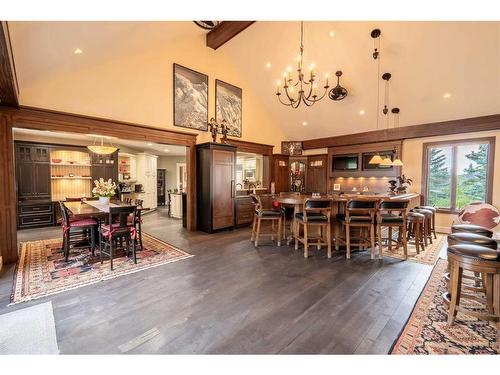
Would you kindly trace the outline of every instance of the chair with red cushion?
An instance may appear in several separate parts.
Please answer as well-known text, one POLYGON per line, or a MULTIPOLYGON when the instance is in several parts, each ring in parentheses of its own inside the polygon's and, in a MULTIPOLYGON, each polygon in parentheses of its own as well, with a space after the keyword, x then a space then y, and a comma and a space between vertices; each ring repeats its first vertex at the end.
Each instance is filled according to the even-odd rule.
POLYGON ((100 229, 99 242, 101 265, 103 262, 103 255, 108 255, 110 259, 110 267, 113 271, 113 256, 116 250, 124 249, 128 258, 131 249, 133 255, 134 263, 137 263, 136 252, 136 245, 135 241, 137 232, 134 223, 136 219, 136 206, 120 206, 116 207, 110 207, 109 212, 109 216, 108 225, 102 225, 100 229), (122 245, 125 240, 125 246, 122 245), (131 216, 131 224, 129 221, 131 216), (119 242, 120 246, 117 245, 119 242))
POLYGON ((95 253, 95 235, 98 224, 96 220, 89 218, 78 219, 76 218, 70 219, 69 213, 63 202, 59 202, 62 217, 63 239, 63 249, 65 257, 65 261, 67 262, 69 258, 70 249, 80 249, 87 248, 91 249, 93 256, 95 253))
MULTIPOLYGON (((135 223, 138 236, 137 236, 141 251, 143 249, 142 232, 142 223, 141 210, 138 209, 137 211, 135 223)), ((139 199, 135 199, 135 204, 138 208, 142 208, 143 202, 143 200, 139 199)))

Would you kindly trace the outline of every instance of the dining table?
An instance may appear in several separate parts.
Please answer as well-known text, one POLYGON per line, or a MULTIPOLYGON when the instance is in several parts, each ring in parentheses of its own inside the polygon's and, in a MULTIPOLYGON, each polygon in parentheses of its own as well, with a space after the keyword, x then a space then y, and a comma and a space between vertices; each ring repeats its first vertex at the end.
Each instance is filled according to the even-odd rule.
MULTIPOLYGON (((120 201, 112 201, 108 204, 102 203, 97 200, 85 200, 87 201, 65 202, 64 201, 64 205, 68 210, 71 216, 78 218, 89 217, 93 217, 99 219, 101 219, 110 214, 109 213, 110 207, 129 206, 130 205, 120 201)), ((137 206, 137 210, 140 212, 150 210, 141 206, 137 206)))

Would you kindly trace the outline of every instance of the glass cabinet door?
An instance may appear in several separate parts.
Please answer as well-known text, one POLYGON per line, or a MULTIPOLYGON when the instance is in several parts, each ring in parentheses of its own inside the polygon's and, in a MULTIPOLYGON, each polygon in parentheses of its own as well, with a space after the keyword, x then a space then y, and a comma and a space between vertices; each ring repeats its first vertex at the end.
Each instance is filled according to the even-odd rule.
POLYGON ((302 160, 296 160, 294 161, 290 161, 290 185, 291 191, 298 192, 304 192, 305 190, 306 166, 306 162, 302 160))

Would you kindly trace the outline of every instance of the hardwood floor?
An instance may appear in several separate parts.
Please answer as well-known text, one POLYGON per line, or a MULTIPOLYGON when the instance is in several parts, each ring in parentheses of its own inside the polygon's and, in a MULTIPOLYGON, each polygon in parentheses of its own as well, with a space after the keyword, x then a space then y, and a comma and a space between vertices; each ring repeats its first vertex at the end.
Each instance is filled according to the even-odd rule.
MULTIPOLYGON (((250 242, 250 230, 246 228, 208 235, 200 232, 191 233, 182 229, 180 221, 166 218, 164 209, 145 215, 143 228, 147 232, 197 256, 188 259, 33 301, 8 307, 14 267, 6 265, 0 275, 0 314, 50 300, 53 304, 59 348, 62 354, 108 353, 387 353, 403 327, 432 270, 430 266, 388 258, 372 261, 368 253, 354 253, 350 261, 338 253, 328 260, 324 249, 319 253, 313 248, 310 259, 304 259, 301 251, 295 252, 291 246, 274 247, 265 241, 257 251, 250 242)), ((19 231, 19 241, 61 236, 59 228, 19 231)))

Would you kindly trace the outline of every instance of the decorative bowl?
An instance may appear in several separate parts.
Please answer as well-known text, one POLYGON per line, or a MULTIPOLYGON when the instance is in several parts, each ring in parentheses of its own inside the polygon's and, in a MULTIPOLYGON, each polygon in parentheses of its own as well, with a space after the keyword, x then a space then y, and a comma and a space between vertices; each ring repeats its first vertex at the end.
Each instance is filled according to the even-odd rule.
POLYGON ((62 162, 62 159, 53 158, 52 161, 52 162, 57 164, 62 162))

